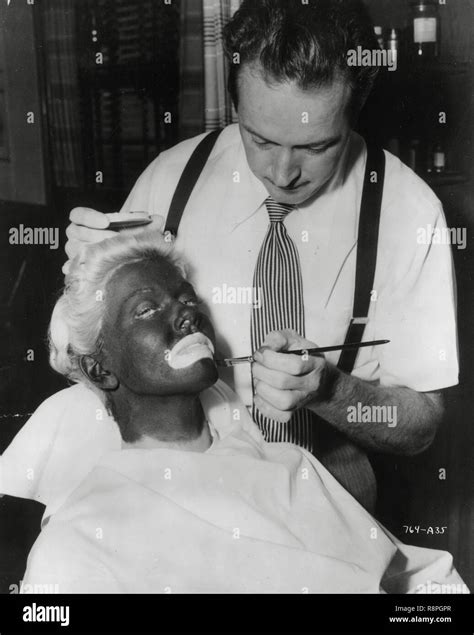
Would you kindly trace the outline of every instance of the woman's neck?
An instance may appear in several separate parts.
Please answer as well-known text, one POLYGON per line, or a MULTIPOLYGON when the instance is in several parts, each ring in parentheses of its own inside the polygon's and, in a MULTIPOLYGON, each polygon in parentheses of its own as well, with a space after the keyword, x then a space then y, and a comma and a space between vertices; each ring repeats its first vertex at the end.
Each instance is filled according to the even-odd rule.
POLYGON ((137 395, 121 391, 112 395, 112 410, 114 417, 118 423, 125 441, 124 447, 145 448, 161 448, 165 447, 190 451, 203 452, 209 448, 212 442, 209 427, 206 423, 199 395, 159 396, 137 395))
POLYGON ((126 442, 122 440, 122 449, 155 449, 159 448, 174 449, 183 451, 203 453, 208 450, 212 443, 212 438, 209 427, 205 422, 200 436, 195 439, 172 442, 161 441, 154 437, 144 435, 138 440, 134 442, 126 442))

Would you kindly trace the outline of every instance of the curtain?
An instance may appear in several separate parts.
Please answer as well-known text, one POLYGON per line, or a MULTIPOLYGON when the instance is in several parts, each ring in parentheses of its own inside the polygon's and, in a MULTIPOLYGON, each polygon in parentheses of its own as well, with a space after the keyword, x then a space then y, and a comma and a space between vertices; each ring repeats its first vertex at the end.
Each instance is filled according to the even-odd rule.
POLYGON ((203 33, 202 29, 203 19, 203 10, 202 3, 195 0, 181 0, 180 33, 180 49, 179 136, 180 140, 190 138, 204 132, 204 100, 203 89, 204 79, 203 56, 203 33))
POLYGON ((203 0, 204 40, 204 83, 205 109, 204 113, 205 123, 205 130, 211 130, 236 121, 236 114, 232 106, 230 96, 227 90, 227 80, 226 65, 223 48, 223 30, 224 26, 239 7, 241 0, 203 0))
POLYGON ((48 115, 50 138, 50 147, 55 185, 59 187, 80 187, 83 182, 83 168, 81 158, 81 129, 80 125, 76 51, 75 0, 49 0, 43 4, 43 34, 44 38, 48 115))

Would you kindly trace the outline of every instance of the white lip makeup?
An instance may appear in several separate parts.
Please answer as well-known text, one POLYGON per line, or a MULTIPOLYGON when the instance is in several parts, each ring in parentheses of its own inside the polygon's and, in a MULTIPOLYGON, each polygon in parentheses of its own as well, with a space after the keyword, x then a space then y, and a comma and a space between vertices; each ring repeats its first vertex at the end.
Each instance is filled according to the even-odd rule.
POLYGON ((170 352, 168 362, 169 366, 174 369, 180 369, 188 367, 197 361, 206 358, 213 359, 214 355, 214 347, 211 341, 202 333, 193 333, 180 340, 173 348, 170 352))

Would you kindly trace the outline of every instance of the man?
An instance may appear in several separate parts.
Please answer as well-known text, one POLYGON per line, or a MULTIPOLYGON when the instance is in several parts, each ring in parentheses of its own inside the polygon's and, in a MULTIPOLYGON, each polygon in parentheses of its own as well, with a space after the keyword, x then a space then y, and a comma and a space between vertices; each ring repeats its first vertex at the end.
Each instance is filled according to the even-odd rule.
MULTIPOLYGON (((226 48, 231 66, 230 86, 240 122, 223 130, 195 188, 179 227, 177 244, 193 267, 195 287, 208 306, 217 331, 219 348, 225 356, 244 356, 258 349, 252 368, 241 364, 223 375, 253 412, 268 441, 289 440, 311 450, 334 475, 369 510, 375 503, 375 479, 365 452, 374 451, 410 455, 423 451, 432 441, 443 414, 442 389, 458 383, 452 262, 448 247, 416 244, 419 227, 444 228, 445 222, 440 203, 428 187, 393 156, 387 152, 376 270, 365 339, 390 339, 385 347, 360 349, 352 375, 337 369, 338 353, 306 358, 282 354, 282 349, 307 347, 309 341, 322 346, 342 343, 352 316, 358 223, 366 158, 365 142, 351 130, 373 83, 375 68, 350 66, 346 63, 348 50, 377 48, 374 32, 361 2, 345 0, 282 1, 246 0, 226 30, 226 48), (253 287, 252 301, 238 303, 239 291, 253 287), (289 212, 275 220, 274 210, 289 212), (279 249, 278 267, 271 265, 279 249), (259 294, 266 300, 259 308, 259 294), (392 412, 390 420, 380 414, 392 412)), ((144 211, 165 218, 180 175, 201 137, 184 142, 159 156, 140 177, 121 211, 144 211)), ((108 220, 98 212, 80 208, 72 211, 66 250, 70 258, 86 243, 109 237, 108 220)))

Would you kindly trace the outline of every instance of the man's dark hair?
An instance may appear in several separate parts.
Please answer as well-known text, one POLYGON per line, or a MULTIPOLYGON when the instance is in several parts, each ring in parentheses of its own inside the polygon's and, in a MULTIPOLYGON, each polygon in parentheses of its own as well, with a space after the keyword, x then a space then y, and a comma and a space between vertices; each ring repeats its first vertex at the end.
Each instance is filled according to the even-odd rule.
POLYGON ((347 62, 348 51, 359 46, 363 49, 374 50, 379 47, 370 17, 362 0, 262 0, 244 0, 240 8, 224 29, 224 45, 229 64, 229 89, 234 105, 238 109, 238 71, 246 64, 257 62, 261 65, 266 79, 270 82, 296 81, 300 88, 305 89, 328 85, 339 75, 347 79, 352 87, 352 115, 357 116, 369 94, 378 71, 376 66, 349 66, 347 62))

